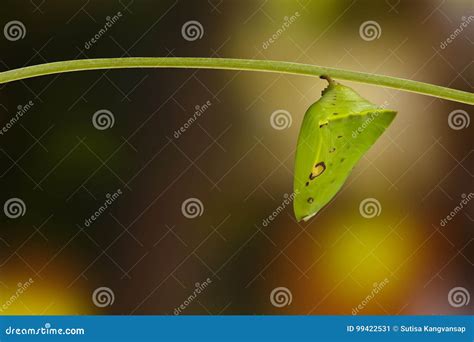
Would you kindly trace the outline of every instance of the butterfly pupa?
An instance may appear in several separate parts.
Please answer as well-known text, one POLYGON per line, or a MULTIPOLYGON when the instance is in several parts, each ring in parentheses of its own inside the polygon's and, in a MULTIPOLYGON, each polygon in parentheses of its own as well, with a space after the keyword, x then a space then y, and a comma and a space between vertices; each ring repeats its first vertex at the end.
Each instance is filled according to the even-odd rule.
POLYGON ((311 105, 305 114, 298 138, 295 161, 294 184, 294 213, 298 221, 304 220, 306 221, 315 215, 334 197, 341 188, 355 165, 391 123, 397 112, 377 106, 366 100, 350 88, 340 84, 326 77, 320 77, 327 79, 329 84, 318 101, 311 105))

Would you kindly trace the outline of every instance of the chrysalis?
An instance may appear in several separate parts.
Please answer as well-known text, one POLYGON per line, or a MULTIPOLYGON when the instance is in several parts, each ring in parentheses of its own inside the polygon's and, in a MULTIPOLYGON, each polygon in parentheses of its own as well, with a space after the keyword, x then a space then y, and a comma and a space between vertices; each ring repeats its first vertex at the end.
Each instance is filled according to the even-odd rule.
POLYGON ((307 220, 313 216, 329 202, 341 188, 354 166, 363 155, 375 142, 394 119, 396 112, 379 107, 362 98, 352 89, 335 82, 326 77, 321 77, 328 80, 329 86, 322 92, 322 97, 306 111, 300 131, 297 145, 294 178, 294 210, 297 220, 307 220))

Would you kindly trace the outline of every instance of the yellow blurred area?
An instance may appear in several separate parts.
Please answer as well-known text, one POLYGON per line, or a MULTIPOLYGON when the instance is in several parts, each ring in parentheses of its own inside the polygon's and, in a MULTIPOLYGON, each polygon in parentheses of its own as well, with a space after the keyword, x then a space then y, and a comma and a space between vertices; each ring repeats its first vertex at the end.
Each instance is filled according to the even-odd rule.
POLYGON ((360 314, 381 314, 393 311, 389 304, 395 304, 407 297, 407 292, 413 283, 418 282, 417 275, 417 269, 422 262, 423 256, 413 254, 422 242, 422 225, 407 218, 399 222, 396 215, 389 213, 385 213, 379 217, 365 219, 355 215, 349 218, 344 216, 344 221, 332 218, 330 226, 324 228, 325 233, 324 240, 328 242, 328 248, 326 253, 315 268, 314 285, 316 292, 315 296, 323 299, 325 306, 334 307, 335 312, 347 314, 367 297, 376 287, 380 288, 374 299, 364 307, 360 314), (343 222, 355 222, 351 227, 345 226, 343 222), (377 300, 384 303, 384 307, 377 305, 377 300))
POLYGON ((54 284, 48 281, 44 281, 40 279, 35 280, 31 278, 22 283, 15 283, 15 277, 3 277, 4 284, 0 293, 0 315, 61 315, 90 314, 90 298, 86 298, 84 294, 78 292, 73 289, 65 292, 63 284, 54 284))

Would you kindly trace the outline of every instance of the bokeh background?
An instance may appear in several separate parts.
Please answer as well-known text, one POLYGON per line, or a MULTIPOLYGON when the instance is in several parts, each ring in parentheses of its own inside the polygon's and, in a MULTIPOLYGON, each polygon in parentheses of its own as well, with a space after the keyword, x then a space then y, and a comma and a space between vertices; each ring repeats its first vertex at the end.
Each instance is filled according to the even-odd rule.
MULTIPOLYGON (((5 125, 20 107, 32 101, 34 105, 0 138, 0 203, 19 197, 25 204, 24 216, 12 219, 0 212, 0 314, 172 314, 183 304, 182 314, 351 314, 360 305, 357 314, 472 314, 473 272, 473 206, 470 202, 444 226, 439 222, 473 191, 473 123, 452 129, 447 116, 454 111, 472 115, 472 106, 371 86, 345 82, 371 101, 399 111, 395 121, 354 170, 344 188, 326 208, 308 222, 296 223, 290 205, 267 226, 262 223, 292 192, 293 165, 297 134, 306 108, 318 98, 326 83, 315 78, 250 72, 138 69, 132 70, 96 71, 50 76, 11 83, 0 87, 0 125, 5 125), (92 123, 93 114, 103 108, 113 113, 115 124, 107 130, 97 130, 92 123), (123 193, 91 226, 84 223, 118 188, 123 193), (359 205, 367 197, 379 201, 378 216, 369 219, 360 214, 359 205), (185 218, 181 204, 191 197, 202 202, 201 216, 185 218), (274 129, 270 117, 278 109, 290 113, 291 125, 283 129, 274 129), (211 104, 178 139, 173 134, 207 101, 211 104), (452 289, 463 287, 461 305, 452 305, 452 289), (272 303, 272 290, 282 288, 283 305, 272 303), (209 283, 207 287, 191 300, 197 284, 209 283), (106 287, 101 303, 93 291, 106 287), (17 291, 31 279, 31 285, 17 297, 17 291)), ((0 70, 54 61, 85 58, 133 56, 205 56, 287 60, 397 76, 472 91, 474 82, 473 62, 474 22, 444 48, 440 46, 474 11, 473 1, 450 0, 322 1, 222 1, 88 1, 11 0, 0 4, 1 28, 14 19, 22 22, 27 35, 13 42, 0 35, 0 70), (200 39, 184 40, 182 26, 193 19, 202 26, 200 39), (359 27, 369 20, 379 24, 377 38, 363 39, 359 27), (88 49, 85 45, 119 11, 122 17, 88 49), (281 34, 277 32, 292 16, 296 16, 281 34), (274 34, 278 37, 270 44, 265 44, 274 34)))

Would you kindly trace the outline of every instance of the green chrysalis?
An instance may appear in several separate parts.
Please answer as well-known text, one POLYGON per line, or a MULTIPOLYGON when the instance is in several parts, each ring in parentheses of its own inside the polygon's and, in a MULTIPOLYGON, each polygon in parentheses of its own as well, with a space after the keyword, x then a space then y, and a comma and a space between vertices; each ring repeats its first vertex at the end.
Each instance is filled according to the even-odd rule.
POLYGON ((307 110, 301 127, 297 144, 294 179, 294 210, 297 220, 307 220, 313 216, 333 198, 343 185, 355 165, 363 155, 375 142, 394 119, 396 112, 379 107, 364 99, 350 88, 337 83, 326 77, 321 77, 328 80, 329 85, 322 93, 322 97, 307 110))

